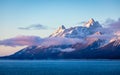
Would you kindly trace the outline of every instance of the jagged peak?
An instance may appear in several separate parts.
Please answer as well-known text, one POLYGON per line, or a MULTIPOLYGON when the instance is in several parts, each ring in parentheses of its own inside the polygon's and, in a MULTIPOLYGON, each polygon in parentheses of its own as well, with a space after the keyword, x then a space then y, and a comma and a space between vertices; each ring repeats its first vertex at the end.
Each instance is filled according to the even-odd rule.
POLYGON ((58 28, 57 32, 61 32, 65 30, 66 29, 64 25, 62 25, 58 28))
POLYGON ((93 18, 89 18, 91 19, 87 22, 91 23, 94 23, 95 22, 93 18))
POLYGON ((64 25, 62 25, 58 28, 61 29, 66 29, 64 25))
POLYGON ((89 28, 92 24, 93 26, 94 21, 95 22, 93 18, 90 18, 88 22, 86 22, 84 26, 89 28))
POLYGON ((61 25, 55 32, 54 31, 52 35, 50 35, 50 37, 54 37, 60 34, 66 30, 64 29, 66 29, 64 25, 61 25))
MULTIPOLYGON (((71 27, 67 29, 66 29, 64 25, 62 25, 59 27, 58 28, 55 32, 54 31, 52 35, 49 36, 52 37, 71 37, 69 38, 76 37, 82 37, 80 38, 85 37, 89 34, 92 33, 93 33, 97 31, 99 30, 96 30, 99 26, 100 28, 99 23, 96 23, 98 22, 93 20, 95 19, 91 18, 88 22, 87 21, 85 27, 83 26, 79 26, 71 27)), ((102 33, 98 32, 96 34, 96 35, 100 35, 102 33)))

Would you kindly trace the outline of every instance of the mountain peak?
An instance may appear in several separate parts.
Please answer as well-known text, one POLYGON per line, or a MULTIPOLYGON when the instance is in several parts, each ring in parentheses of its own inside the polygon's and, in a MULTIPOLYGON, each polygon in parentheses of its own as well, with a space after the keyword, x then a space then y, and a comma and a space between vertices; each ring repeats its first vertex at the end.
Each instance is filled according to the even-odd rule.
MULTIPOLYGON (((92 18, 87 22, 85 23, 85 27, 79 26, 73 27, 66 29, 64 25, 62 25, 59 27, 58 28, 54 33, 53 32, 51 36, 50 34, 50 37, 62 37, 75 38, 81 38, 85 37, 90 34, 98 31, 99 30, 95 30, 99 27, 101 27, 101 26, 96 20, 95 22, 93 18, 92 18), (88 30, 88 28, 89 28, 89 29, 88 30)), ((99 32, 95 34, 101 34, 99 32)))
POLYGON ((88 22, 92 23, 95 22, 93 18, 90 18, 88 22))
POLYGON ((66 29, 64 25, 62 25, 58 28, 61 29, 66 29))
POLYGON ((57 35, 61 35, 62 31, 63 33, 65 29, 66 29, 64 25, 62 25, 51 35, 49 36, 52 37, 56 37, 57 35))
POLYGON ((89 21, 85 23, 85 27, 89 28, 89 27, 93 25, 94 21, 95 22, 93 18, 92 19, 91 17, 89 21))
POLYGON ((58 28, 57 32, 62 32, 66 29, 64 25, 62 25, 58 28))

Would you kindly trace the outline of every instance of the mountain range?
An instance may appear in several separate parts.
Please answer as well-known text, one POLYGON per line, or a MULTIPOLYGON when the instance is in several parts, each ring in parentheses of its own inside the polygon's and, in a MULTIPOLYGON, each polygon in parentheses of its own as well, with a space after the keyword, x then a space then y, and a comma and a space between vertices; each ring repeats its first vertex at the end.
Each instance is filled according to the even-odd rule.
POLYGON ((83 26, 79 25, 74 27, 67 28, 63 25, 61 26, 54 32, 46 38, 38 45, 32 45, 25 48, 9 56, 2 57, 0 58, 7 59, 120 59, 120 35, 119 31, 111 32, 110 32, 105 28, 97 21, 91 18, 89 21, 84 23, 83 26))

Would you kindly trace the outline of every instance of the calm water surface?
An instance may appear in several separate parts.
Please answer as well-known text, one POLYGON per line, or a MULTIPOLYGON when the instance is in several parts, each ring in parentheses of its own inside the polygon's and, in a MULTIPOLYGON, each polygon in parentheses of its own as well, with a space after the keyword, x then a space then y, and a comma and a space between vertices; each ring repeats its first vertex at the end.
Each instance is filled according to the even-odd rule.
POLYGON ((27 60, 29 61, 25 60, 0 60, 0 75, 120 75, 120 60, 27 60))

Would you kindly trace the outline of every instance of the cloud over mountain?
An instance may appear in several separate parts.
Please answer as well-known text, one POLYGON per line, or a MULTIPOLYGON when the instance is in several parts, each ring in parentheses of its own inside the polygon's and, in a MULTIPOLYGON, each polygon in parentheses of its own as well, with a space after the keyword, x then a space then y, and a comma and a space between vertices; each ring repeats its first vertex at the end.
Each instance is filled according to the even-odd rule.
POLYGON ((62 45, 69 45, 79 43, 83 43, 84 42, 83 39, 74 38, 70 38, 60 37, 53 37, 49 38, 45 38, 41 45, 41 46, 45 46, 49 47, 49 46, 62 45))
POLYGON ((118 20, 109 24, 109 28, 115 31, 116 31, 120 30, 120 17, 118 20))
POLYGON ((120 19, 119 19, 116 21, 112 19, 107 19, 104 23, 105 26, 106 24, 106 27, 97 29, 104 34, 100 35, 90 35, 89 37, 97 38, 102 39, 110 39, 114 37, 119 37, 118 34, 120 34, 119 31, 120 33, 120 19))
POLYGON ((62 45, 73 44, 81 42, 83 42, 83 40, 82 39, 72 38, 64 38, 60 37, 46 38, 43 39, 37 36, 17 36, 19 37, 9 38, 11 39, 0 40, 0 45, 9 46, 24 46, 39 45, 48 47, 54 45, 62 45))
POLYGON ((9 38, 11 39, 0 40, 0 45, 11 46, 24 46, 27 45, 25 46, 32 45, 37 45, 41 42, 41 38, 36 36, 17 36, 19 37, 9 38))

